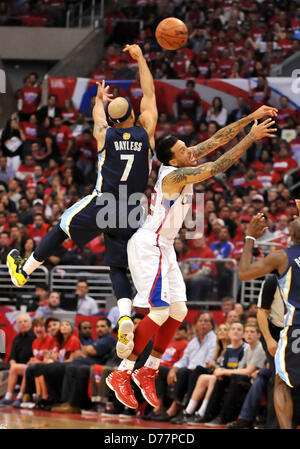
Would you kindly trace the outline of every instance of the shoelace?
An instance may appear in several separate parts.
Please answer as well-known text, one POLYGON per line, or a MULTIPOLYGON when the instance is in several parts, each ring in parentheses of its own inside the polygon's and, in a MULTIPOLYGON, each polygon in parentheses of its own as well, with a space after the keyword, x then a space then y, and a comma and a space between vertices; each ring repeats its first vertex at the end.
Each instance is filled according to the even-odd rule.
POLYGON ((16 265, 17 263, 17 268, 19 269, 22 264, 28 259, 26 258, 22 258, 21 256, 17 256, 15 259, 16 265))

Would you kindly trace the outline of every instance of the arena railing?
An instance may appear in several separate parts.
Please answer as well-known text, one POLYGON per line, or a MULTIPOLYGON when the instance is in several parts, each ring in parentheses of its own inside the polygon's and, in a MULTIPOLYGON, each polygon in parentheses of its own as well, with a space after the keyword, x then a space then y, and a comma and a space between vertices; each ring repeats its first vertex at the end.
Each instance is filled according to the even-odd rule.
POLYGON ((89 6, 85 0, 81 0, 70 5, 66 13, 66 28, 73 27, 92 27, 96 28, 104 25, 104 0, 91 0, 89 6))
POLYGON ((190 308, 197 307, 220 307, 221 299, 225 296, 231 296, 235 300, 237 300, 239 287, 239 282, 237 268, 237 260, 230 258, 219 259, 215 258, 190 258, 184 260, 179 263, 181 270, 184 274, 185 269, 188 264, 196 262, 196 263, 211 262, 215 264, 216 274, 211 274, 207 276, 212 280, 211 286, 207 289, 207 292, 204 297, 196 301, 190 301, 188 296, 188 305, 190 308), (224 273, 222 275, 221 269, 221 265, 225 265, 226 264, 229 270, 226 274, 231 275, 231 288, 226 290, 224 287, 223 291, 220 287, 221 278, 224 273))
POLYGON ((36 286, 40 284, 45 284, 49 285, 50 278, 48 269, 44 266, 40 266, 30 277, 30 281, 21 288, 16 287, 12 284, 10 276, 8 272, 7 266, 0 264, 0 305, 10 304, 14 304, 17 298, 21 296, 25 299, 33 295, 35 291, 36 286))
MULTIPOLYGON (((240 302, 246 307, 252 302, 257 302, 258 297, 265 277, 262 278, 246 281, 241 282, 241 287, 240 302)), ((275 247, 279 248, 284 249, 284 246, 271 240, 257 240, 257 244, 261 247, 265 257, 269 253, 270 247, 275 247)))
POLYGON ((64 295, 76 293, 76 285, 79 280, 85 280, 88 282, 89 292, 88 294, 95 299, 100 307, 105 307, 107 298, 113 294, 113 291, 109 273, 110 269, 106 266, 87 266, 56 265, 50 272, 50 289, 58 291, 64 295))

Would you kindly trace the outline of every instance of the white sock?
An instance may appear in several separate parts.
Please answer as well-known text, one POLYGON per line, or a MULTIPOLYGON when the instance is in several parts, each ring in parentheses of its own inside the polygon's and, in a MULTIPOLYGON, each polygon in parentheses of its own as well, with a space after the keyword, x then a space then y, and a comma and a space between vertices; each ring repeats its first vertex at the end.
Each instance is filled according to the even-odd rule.
POLYGON ((129 359, 124 359, 121 363, 118 368, 118 370, 125 371, 127 370, 132 371, 134 367, 135 363, 135 361, 127 360, 129 359))
POLYGON ((32 252, 27 261, 25 263, 23 267, 23 269, 26 273, 27 275, 31 275, 33 271, 35 271, 39 266, 43 264, 43 262, 40 262, 35 259, 32 252))
POLYGON ((119 310, 120 316, 121 317, 125 316, 129 316, 130 318, 132 311, 132 303, 131 299, 127 298, 120 298, 117 302, 119 310))
POLYGON ((12 399, 12 393, 8 392, 5 394, 5 399, 10 400, 12 399))
POLYGON ((160 358, 157 358, 151 355, 150 355, 147 360, 145 364, 145 366, 156 370, 159 368, 160 362, 161 361, 160 358))
POLYGON ((206 407, 207 409, 208 400, 206 400, 204 399, 201 406, 198 411, 198 413, 200 416, 204 416, 205 415, 206 407))
POLYGON ((19 400, 21 400, 23 397, 23 393, 19 392, 17 395, 16 399, 19 400))
POLYGON ((186 413, 190 415, 194 413, 196 409, 198 403, 199 402, 192 399, 191 398, 185 410, 186 413))

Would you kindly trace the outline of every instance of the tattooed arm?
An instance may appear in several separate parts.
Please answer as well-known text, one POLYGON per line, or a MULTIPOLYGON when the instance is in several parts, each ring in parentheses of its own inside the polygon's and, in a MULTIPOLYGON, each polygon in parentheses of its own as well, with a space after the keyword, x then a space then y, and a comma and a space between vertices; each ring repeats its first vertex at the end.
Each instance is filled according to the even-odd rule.
POLYGON ((176 194, 180 193, 185 185, 201 182, 215 175, 225 171, 240 159, 247 149, 257 140, 259 140, 265 137, 275 137, 272 133, 276 132, 276 128, 269 128, 275 123, 270 118, 258 125, 256 120, 250 131, 239 143, 215 161, 206 163, 195 167, 181 167, 168 174, 163 180, 163 192, 168 195, 176 194))
POLYGON ((250 124, 253 120, 257 120, 265 116, 269 115, 273 117, 277 116, 277 109, 272 107, 266 106, 262 106, 255 111, 249 115, 223 128, 218 131, 210 138, 203 142, 191 148, 196 158, 200 158, 210 153, 219 147, 226 144, 236 136, 240 133, 240 131, 250 124))
POLYGON ((106 114, 104 108, 104 103, 111 100, 109 97, 112 95, 107 93, 109 86, 105 86, 105 81, 103 80, 101 84, 97 82, 98 86, 97 95, 96 94, 95 103, 92 113, 94 122, 93 136, 97 141, 98 150, 102 150, 105 140, 106 131, 108 127, 108 124, 106 118, 106 114))

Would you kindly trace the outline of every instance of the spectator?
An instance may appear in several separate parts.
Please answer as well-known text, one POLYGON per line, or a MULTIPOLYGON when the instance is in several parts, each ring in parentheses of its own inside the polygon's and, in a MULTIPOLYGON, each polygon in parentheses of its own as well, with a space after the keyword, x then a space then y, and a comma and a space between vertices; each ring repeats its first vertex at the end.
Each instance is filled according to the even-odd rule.
POLYGON ((71 128, 63 123, 61 115, 56 115, 53 121, 55 126, 50 130, 55 139, 56 144, 59 150, 60 159, 61 158, 63 162, 69 154, 73 146, 73 138, 71 128))
POLYGON ((243 324, 235 322, 230 325, 223 324, 219 326, 217 334, 217 342, 220 341, 219 348, 222 348, 221 352, 216 352, 214 362, 208 362, 207 364, 211 371, 211 374, 202 374, 199 376, 190 400, 184 412, 183 411, 182 423, 197 424, 203 422, 203 418, 205 414, 206 408, 217 378, 214 374, 214 371, 219 368, 236 369, 243 356, 245 348, 248 346, 243 340, 243 324), (195 412, 199 402, 203 397, 203 400, 201 406, 197 412, 195 412))
MULTIPOLYGON (((35 335, 32 329, 32 325, 30 317, 28 314, 19 314, 16 320, 17 325, 20 333, 14 338, 8 361, 10 365, 10 370, 9 374, 7 391, 4 397, 0 402, 0 405, 13 405, 13 396, 15 387, 19 376, 24 374, 24 368, 32 356, 32 344, 35 338, 35 335)), ((17 400, 21 398, 21 396, 17 396, 17 400)))
POLYGON ((214 97, 213 99, 211 108, 207 111, 206 117, 206 121, 208 122, 213 121, 217 122, 219 126, 223 127, 227 122, 228 114, 227 110, 223 106, 223 102, 221 98, 219 97, 214 97))
POLYGON ((92 134, 89 130, 85 130, 82 135, 82 136, 77 138, 76 140, 74 149, 77 156, 78 157, 76 165, 83 175, 86 181, 90 175, 91 177, 91 173, 96 163, 98 154, 96 140, 92 138, 92 134))
POLYGON ((228 323, 230 325, 234 323, 239 321, 239 316, 236 310, 234 309, 230 310, 229 310, 226 317, 226 323, 228 323))
POLYGON ((23 181, 27 181, 26 180, 27 177, 32 175, 34 171, 35 163, 34 159, 32 155, 26 155, 24 159, 24 163, 20 165, 16 173, 16 176, 17 180, 23 181))
POLYGON ((123 57, 119 59, 119 66, 115 72, 114 77, 115 80, 131 80, 135 78, 135 74, 134 71, 129 68, 128 64, 128 60, 124 57, 123 57))
POLYGON ((38 244, 39 244, 42 238, 47 234, 49 225, 48 224, 44 222, 44 218, 42 214, 35 214, 33 220, 33 225, 29 224, 28 226, 27 237, 32 237, 37 245, 38 244))
POLYGON ((30 115, 36 113, 37 110, 40 103, 41 97, 41 88, 37 85, 38 77, 37 73, 30 73, 25 79, 23 88, 19 92, 18 110, 20 111, 20 118, 25 121, 29 119, 30 115))
POLYGON ((55 291, 51 291, 49 295, 48 300, 48 304, 46 305, 42 305, 38 307, 35 313, 35 318, 41 317, 46 318, 52 316, 53 312, 61 312, 64 310, 58 306, 60 306, 60 293, 55 291))
POLYGON ((221 300, 222 323, 225 322, 226 322, 229 311, 233 310, 234 306, 234 300, 233 298, 229 296, 230 297, 223 297, 221 300))
POLYGON ((61 110, 57 105, 57 99, 56 95, 52 94, 50 94, 48 98, 48 102, 46 106, 43 106, 38 110, 37 115, 39 123, 44 123, 46 117, 50 118, 50 119, 54 120, 54 118, 61 115, 61 110))
MULTIPOLYGON (((215 324, 212 315, 207 312, 200 312, 195 321, 196 335, 188 344, 185 349, 182 358, 178 361, 174 363, 173 367, 169 370, 166 381, 169 386, 174 386, 174 398, 168 410, 159 417, 156 417, 156 420, 169 420, 176 415, 180 410, 180 404, 186 394, 189 399, 199 375, 207 372, 206 364, 206 360, 213 360, 216 348, 216 335, 214 331, 215 324)), ((159 377, 157 381, 159 386, 160 379, 164 383, 165 379, 159 377)))
POLYGON ((78 334, 80 341, 83 346, 92 344, 93 340, 92 335, 92 325, 89 320, 84 320, 79 323, 78 328, 79 334, 78 334))
POLYGON ((245 324, 244 337, 249 346, 245 349, 243 357, 236 370, 222 368, 218 368, 214 373, 217 378, 214 388, 209 400, 203 419, 206 425, 216 427, 231 422, 236 419, 240 411, 243 401, 250 386, 249 376, 255 371, 264 367, 266 358, 265 352, 260 341, 260 334, 258 328, 252 324, 245 324), (224 390, 225 386, 230 387, 224 397, 224 390), (222 396, 225 402, 220 407, 222 396))
MULTIPOLYGON (((26 371, 30 365, 32 366, 43 361, 48 352, 53 346, 53 340, 51 336, 46 333, 45 321, 44 318, 35 318, 32 322, 32 328, 36 337, 33 341, 32 345, 32 349, 33 357, 30 358, 26 365, 24 365, 24 370, 23 377, 20 389, 16 399, 12 405, 17 408, 21 408, 21 403, 26 387, 26 371)), ((19 371, 21 368, 19 366, 19 371)))
POLYGON ((55 336, 56 344, 46 362, 38 365, 34 372, 35 379, 39 379, 40 388, 41 392, 41 396, 36 404, 36 408, 47 410, 49 410, 55 401, 59 398, 62 386, 62 381, 67 361, 72 360, 73 355, 80 349, 81 345, 79 338, 74 334, 73 325, 71 322, 62 319, 59 330, 55 336))
POLYGON ((14 168, 12 166, 8 166, 7 163, 7 158, 4 156, 0 156, 0 182, 6 183, 7 185, 10 179, 14 178, 15 172, 14 168))
POLYGON ((21 163, 21 159, 23 148, 23 138, 18 121, 19 120, 16 114, 13 114, 11 118, 8 121, 1 135, 1 145, 3 153, 2 155, 7 158, 7 165, 12 168, 16 173, 21 163))
POLYGON ((104 364, 111 352, 115 347, 116 341, 111 332, 112 331, 110 321, 106 318, 100 318, 97 322, 96 329, 98 337, 91 345, 82 346, 81 351, 73 354, 73 362, 69 363, 66 367, 63 379, 62 393, 61 396, 62 404, 57 406, 52 407, 51 411, 67 413, 71 413, 78 412, 82 408, 89 407, 90 405, 88 395, 88 382, 90 371, 90 366, 96 363, 99 364, 104 364))
POLYGON ((28 225, 33 223, 33 211, 30 204, 29 200, 24 196, 25 197, 21 197, 20 201, 19 214, 19 221, 24 225, 28 225))
POLYGON ((201 110, 201 99, 199 95, 195 90, 195 83, 193 80, 189 80, 186 82, 186 86, 185 90, 179 93, 176 98, 175 105, 175 113, 176 117, 178 117, 185 112, 191 120, 195 120, 200 118, 201 110))
MULTIPOLYGON (((186 283, 188 301, 194 301, 205 300, 212 283, 210 275, 215 273, 214 263, 194 260, 186 262, 183 266, 184 279, 186 283)), ((204 237, 200 237, 193 240, 193 244, 194 248, 186 253, 186 259, 195 258, 199 259, 214 258, 214 255, 211 249, 206 245, 204 237)))
POLYGON ((238 98, 237 96, 237 105, 238 107, 236 109, 232 110, 228 117, 228 123, 231 123, 236 121, 240 119, 245 116, 246 116, 250 113, 250 109, 249 105, 246 101, 244 97, 239 96, 238 98))
MULTIPOLYGON (((62 117, 64 123, 69 126, 74 123, 75 123, 78 116, 78 109, 76 109, 71 98, 66 98, 64 102, 64 108, 63 108, 61 113, 62 117)), ((59 115, 59 111, 57 115, 57 113, 53 116, 59 115)))
POLYGON ((97 303, 94 298, 88 295, 88 284, 86 280, 82 280, 77 282, 76 296, 78 297, 77 314, 84 315, 93 315, 98 313, 98 307, 97 303))
POLYGON ((8 254, 12 248, 9 244, 9 233, 4 231, 5 232, 1 232, 0 237, 0 264, 6 264, 6 259, 8 254))

